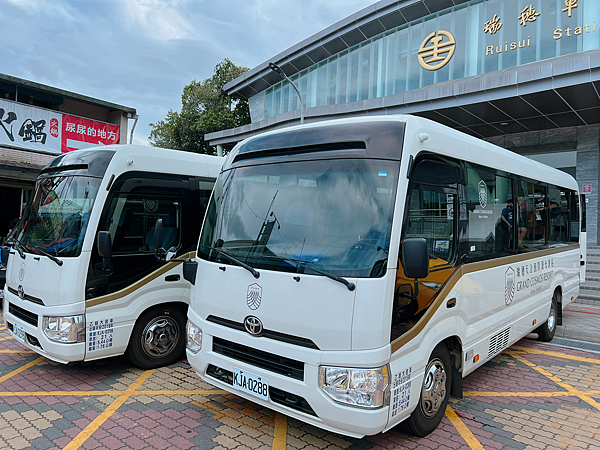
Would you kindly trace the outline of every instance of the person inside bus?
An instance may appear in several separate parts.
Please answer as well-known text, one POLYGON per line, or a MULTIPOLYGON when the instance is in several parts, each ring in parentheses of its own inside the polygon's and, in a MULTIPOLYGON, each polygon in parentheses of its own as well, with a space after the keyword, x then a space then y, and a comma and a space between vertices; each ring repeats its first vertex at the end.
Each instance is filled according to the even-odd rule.
POLYGON ((502 210, 501 214, 502 236, 501 246, 502 250, 509 250, 511 247, 511 238, 513 226, 513 202, 511 198, 507 202, 507 206, 502 210))
POLYGON ((518 223, 518 247, 521 248, 527 247, 522 243, 527 234, 527 201, 521 197, 517 197, 518 205, 517 217, 518 223))
POLYGON ((538 239, 545 240, 546 214, 546 210, 545 197, 544 193, 540 190, 536 189, 534 192, 534 196, 535 214, 533 218, 532 216, 533 234, 534 234, 533 239, 538 239))

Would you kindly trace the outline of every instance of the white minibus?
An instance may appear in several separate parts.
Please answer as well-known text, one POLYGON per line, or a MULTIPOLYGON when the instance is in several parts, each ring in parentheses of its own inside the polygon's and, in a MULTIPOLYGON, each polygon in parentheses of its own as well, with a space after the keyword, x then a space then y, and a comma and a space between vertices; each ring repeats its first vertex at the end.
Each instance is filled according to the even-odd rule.
POLYGON ((58 362, 87 361, 126 353, 132 363, 142 368, 151 368, 173 363, 181 357, 185 349, 185 323, 190 291, 189 284, 183 280, 180 260, 163 264, 156 259, 153 239, 155 222, 161 217, 164 225, 163 245, 182 257, 191 256, 196 250, 200 228, 212 190, 224 158, 144 146, 116 145, 95 149, 74 151, 57 157, 42 170, 35 185, 32 197, 13 236, 10 250, 3 248, 2 262, 8 256, 4 304, 4 321, 16 340, 40 354, 58 362))
POLYGON ((374 116, 321 122, 265 133, 239 143, 226 158, 210 202, 195 258, 184 264, 184 277, 193 283, 187 326, 187 359, 202 379, 246 399, 324 429, 354 437, 377 434, 401 423, 405 430, 422 437, 436 428, 445 412, 449 395, 461 397, 463 378, 530 332, 536 332, 544 342, 552 339, 564 307, 577 296, 585 262, 585 232, 577 183, 570 175, 426 119, 410 116, 374 116))

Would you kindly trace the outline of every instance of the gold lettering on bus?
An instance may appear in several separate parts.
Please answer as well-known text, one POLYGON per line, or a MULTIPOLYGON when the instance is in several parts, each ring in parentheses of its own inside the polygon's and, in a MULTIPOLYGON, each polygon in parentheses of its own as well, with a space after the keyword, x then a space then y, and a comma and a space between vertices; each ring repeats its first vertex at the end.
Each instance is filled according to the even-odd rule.
POLYGON ((579 1, 577 0, 565 0, 565 2, 566 8, 562 9, 563 12, 567 12, 568 10, 568 17, 571 17, 572 15, 572 9, 577 8, 578 6, 577 2, 579 1))
POLYGON ((439 70, 449 62, 455 52, 456 44, 455 38, 450 32, 443 30, 438 30, 437 32, 433 32, 427 36, 421 44, 418 51, 418 56, 419 64, 425 69, 431 71, 439 70))

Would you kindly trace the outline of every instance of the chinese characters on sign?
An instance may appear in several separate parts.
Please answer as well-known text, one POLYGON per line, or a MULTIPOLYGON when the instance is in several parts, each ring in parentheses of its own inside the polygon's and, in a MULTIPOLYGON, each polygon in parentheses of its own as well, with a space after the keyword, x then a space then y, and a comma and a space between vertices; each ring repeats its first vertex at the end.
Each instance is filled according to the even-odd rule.
POLYGON ((61 114, 53 111, 34 107, 15 102, 0 100, 0 145, 18 146, 27 149, 52 153, 60 154, 60 126, 62 119, 61 114))
POLYGON ((62 153, 64 153, 83 148, 87 148, 102 145, 118 144, 120 139, 120 127, 117 125, 108 124, 67 115, 63 115, 62 153))
POLYGON ((501 29, 502 25, 503 25, 500 21, 500 17, 495 14, 494 14, 493 18, 485 23, 484 30, 483 28, 484 33, 487 33, 494 34, 501 29))
POLYGON ((521 12, 521 15, 518 17, 521 25, 526 26, 528 22, 535 22, 540 14, 536 12, 536 11, 532 4, 528 5, 530 6, 524 8, 521 12))
POLYGON ((571 17, 572 15, 572 10, 573 8, 577 8, 578 5, 577 4, 578 0, 565 0, 565 2, 566 8, 562 9, 563 12, 568 12, 568 17, 571 17))

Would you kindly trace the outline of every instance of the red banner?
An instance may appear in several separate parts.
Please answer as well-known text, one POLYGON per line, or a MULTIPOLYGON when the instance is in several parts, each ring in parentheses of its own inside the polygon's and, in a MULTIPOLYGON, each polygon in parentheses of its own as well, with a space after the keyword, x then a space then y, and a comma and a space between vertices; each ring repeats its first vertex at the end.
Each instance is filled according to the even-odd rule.
POLYGON ((75 150, 105 145, 118 144, 120 139, 120 127, 117 125, 108 124, 71 116, 67 115, 62 115, 62 139, 61 152, 66 153, 75 150))

